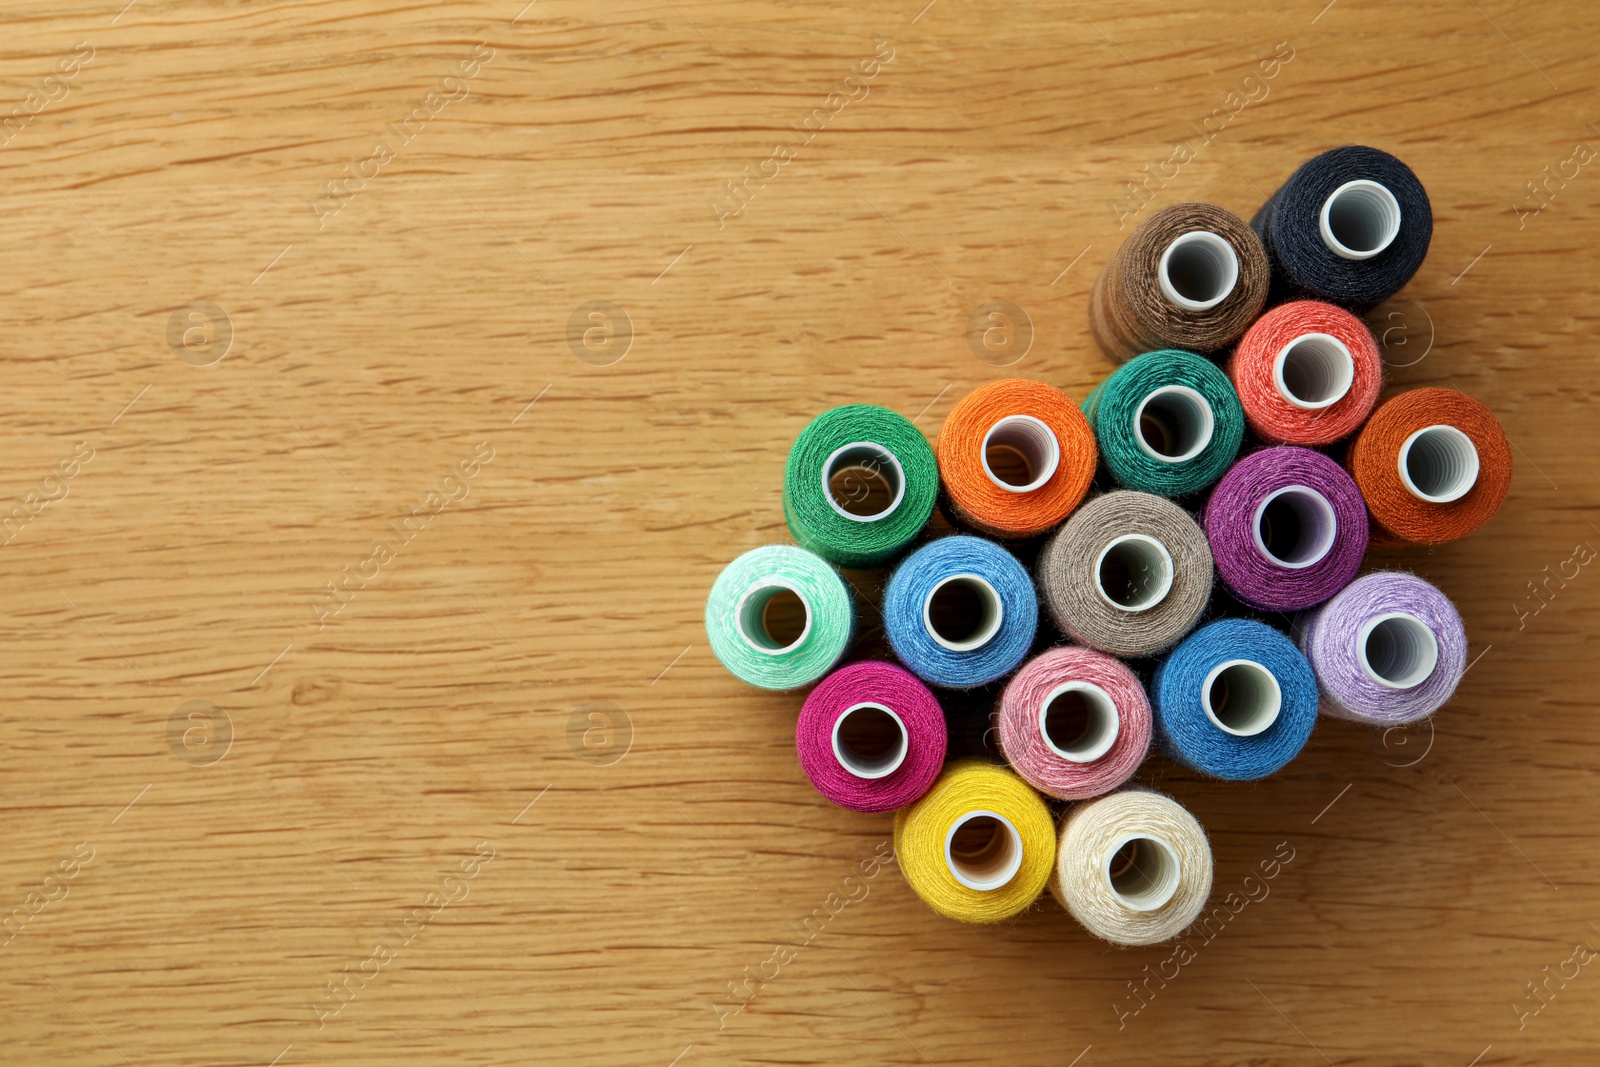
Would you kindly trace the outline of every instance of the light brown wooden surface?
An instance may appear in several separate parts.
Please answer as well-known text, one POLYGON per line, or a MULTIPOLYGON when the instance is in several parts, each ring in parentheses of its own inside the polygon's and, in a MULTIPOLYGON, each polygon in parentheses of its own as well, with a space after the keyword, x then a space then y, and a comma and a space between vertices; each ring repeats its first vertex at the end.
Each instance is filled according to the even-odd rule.
POLYGON ((1299 0, 1284 4, 567 2, 373 4, 368 0, 7 4, 0 44, 0 116, 43 105, 0 146, 1 515, 63 490, 0 549, 0 895, 14 930, 0 948, 0 1059, 9 1064, 1080 1064, 1560 1064, 1589 1062, 1600 1031, 1600 969, 1583 968, 1520 1022, 1512 1005, 1582 942, 1597 946, 1595 641, 1600 580, 1585 568, 1535 616, 1528 586, 1599 536, 1594 399, 1599 171, 1585 166, 1534 216, 1525 184, 1600 141, 1600 9, 1576 2, 1299 0), (787 444, 812 414, 846 400, 891 405, 932 435, 962 392, 1001 373, 1040 377, 1081 396, 1111 368, 1088 339, 1087 290, 1121 235, 1110 200, 1217 108, 1284 41, 1294 56, 1154 198, 1213 200, 1247 215, 1305 156, 1339 143, 1370 142, 1409 160, 1431 192, 1437 224, 1428 263, 1398 301, 1373 313, 1400 385, 1454 384, 1490 404, 1518 449, 1506 510, 1468 542, 1383 558, 1416 568, 1457 598, 1479 657, 1435 728, 1392 735, 1326 722, 1286 772, 1253 786, 1202 782, 1155 758, 1143 776, 1187 803, 1211 832, 1220 898, 1286 841, 1296 858, 1135 1016, 1128 985, 1170 952, 1108 949, 1048 902, 1001 930, 940 920, 887 868, 733 1016, 729 997, 890 833, 890 818, 835 810, 809 789, 791 750, 798 696, 763 694, 733 681, 708 653, 699 616, 712 578, 739 550, 785 538, 779 482, 787 444), (763 160, 882 40, 892 61, 720 229, 706 202, 763 160), (320 226, 315 201, 482 42, 494 53, 424 128, 320 226), (323 585, 357 569, 481 442, 494 457, 331 619, 312 613, 323 585), (1036 333, 1026 357, 1002 371, 968 346, 968 317, 990 299, 1024 308, 1036 333), (195 367, 167 344, 169 318, 199 299, 224 309, 235 335, 225 359, 195 367), (590 300, 625 308, 634 338, 619 363, 568 345, 568 319, 590 300), (339 1006, 328 993, 440 887, 454 898, 339 1006), (69 81, 40 85, 80 41, 94 52, 69 81), (83 441, 94 456, 69 481, 44 480, 83 441), (584 735, 598 701, 616 728, 584 735), (212 732, 182 707, 212 702, 212 732))

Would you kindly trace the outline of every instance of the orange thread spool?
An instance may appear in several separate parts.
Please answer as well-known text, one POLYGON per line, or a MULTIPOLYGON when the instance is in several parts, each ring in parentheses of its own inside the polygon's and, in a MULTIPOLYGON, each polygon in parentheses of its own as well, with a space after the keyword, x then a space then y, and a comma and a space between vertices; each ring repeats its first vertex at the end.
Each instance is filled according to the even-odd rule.
POLYGON ((1041 534, 1063 521, 1083 499, 1097 466, 1098 455, 1094 435, 1084 415, 1070 397, 1045 383, 1023 379, 1002 379, 979 387, 960 400, 946 418, 935 445, 938 466, 953 509, 962 521, 996 538, 1021 539, 1041 534))
POLYGON ((1476 529, 1496 513, 1507 495, 1513 466, 1509 441, 1493 413, 1475 400, 1450 388, 1420 388, 1398 394, 1379 407, 1350 447, 1346 461, 1380 533, 1405 542, 1436 544, 1457 540, 1476 529))
POLYGON ((1356 432, 1371 411, 1382 387, 1382 360, 1375 340, 1366 325, 1354 314, 1325 302, 1302 300, 1280 305, 1261 317, 1245 334, 1227 365, 1230 373, 1250 427, 1257 436, 1272 443, 1317 446, 1330 444, 1356 432))

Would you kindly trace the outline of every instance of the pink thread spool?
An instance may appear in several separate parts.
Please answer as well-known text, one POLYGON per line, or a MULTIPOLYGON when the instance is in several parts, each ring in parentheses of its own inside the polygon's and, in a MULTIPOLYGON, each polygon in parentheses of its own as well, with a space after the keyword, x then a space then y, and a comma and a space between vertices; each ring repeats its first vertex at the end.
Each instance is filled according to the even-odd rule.
POLYGON ((877 813, 896 810, 923 796, 939 773, 946 753, 947 733, 942 709, 930 690, 910 672, 888 663, 865 660, 842 667, 824 678, 806 699, 796 726, 796 746, 801 767, 818 792, 833 803, 858 812, 877 813))
POLYGON ((1019 775, 1041 792, 1063 800, 1089 799, 1111 791, 1129 779, 1148 753, 1151 736, 1151 709, 1143 687, 1132 671, 1112 656, 1085 648, 1066 646, 1048 650, 1026 663, 1008 684, 1001 697, 999 711, 1000 744, 1008 761, 1019 775))

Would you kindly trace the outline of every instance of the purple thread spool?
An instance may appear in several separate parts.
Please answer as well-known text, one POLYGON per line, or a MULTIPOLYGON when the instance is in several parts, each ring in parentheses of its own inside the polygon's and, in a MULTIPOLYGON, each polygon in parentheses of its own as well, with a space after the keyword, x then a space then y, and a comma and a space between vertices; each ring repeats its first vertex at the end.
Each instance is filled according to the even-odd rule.
POLYGON ((817 791, 833 803, 858 812, 875 813, 897 810, 924 795, 943 766, 948 736, 942 709, 930 690, 910 672, 885 662, 863 661, 840 668, 823 679, 806 699, 796 726, 796 745, 801 767, 817 791))
POLYGON ((1465 671, 1467 644, 1463 623, 1453 604, 1441 591, 1419 577, 1401 572, 1376 572, 1359 578, 1321 607, 1299 620, 1300 643, 1319 680, 1322 714, 1383 726, 1411 723, 1427 717, 1451 697, 1465 671))
POLYGON ((1205 507, 1204 526, 1222 582, 1238 600, 1259 610, 1282 612, 1301 610, 1323 602, 1347 585, 1360 567, 1368 544, 1368 516, 1360 492, 1352 478, 1333 460, 1318 452, 1293 445, 1260 450, 1239 460, 1220 481, 1205 507))

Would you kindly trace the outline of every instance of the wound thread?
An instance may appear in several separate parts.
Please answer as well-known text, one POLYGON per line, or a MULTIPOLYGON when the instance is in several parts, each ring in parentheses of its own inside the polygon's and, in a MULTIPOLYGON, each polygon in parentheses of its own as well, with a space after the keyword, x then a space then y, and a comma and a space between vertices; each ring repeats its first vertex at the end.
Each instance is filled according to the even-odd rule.
POLYGON ((1225 475, 1208 500, 1203 523, 1221 581, 1239 601, 1262 612, 1300 611, 1328 599, 1349 583, 1361 566, 1368 543, 1367 512, 1361 493, 1347 472, 1324 454, 1294 446, 1278 446, 1245 456, 1225 475))
POLYGON ((1499 510, 1508 492, 1512 468, 1511 446, 1494 414, 1475 400, 1448 388, 1422 388, 1401 393, 1380 405, 1352 444, 1345 459, 1378 530, 1392 540, 1435 545, 1456 540, 1476 530, 1499 510), (1415 487, 1436 491, 1427 500, 1406 483, 1408 477, 1415 487), (1402 451, 1408 460, 1402 470, 1402 451), (1462 437, 1471 448, 1462 448, 1462 437))
POLYGON ((989 535, 1006 540, 1033 537, 1059 524, 1083 500, 1098 463, 1098 450, 1088 421, 1069 396, 1046 384, 1023 379, 1002 379, 975 389, 960 400, 946 418, 935 447, 940 473, 957 519, 989 535))
POLYGON ((1132 671, 1112 656, 1089 649, 1066 646, 1048 650, 1028 661, 1011 679, 1000 698, 998 710, 999 740, 1006 759, 1023 779, 1042 792, 1062 800, 1081 800, 1110 792, 1131 778, 1148 753, 1151 733, 1150 707, 1143 687, 1132 671))
POLYGON ((1331 304, 1305 300, 1288 302, 1267 312, 1245 333, 1227 366, 1251 431, 1271 443, 1322 446, 1343 439, 1358 430, 1377 401, 1382 385, 1382 362, 1378 346, 1370 331, 1358 317, 1331 304))
POLYGON ((1206 833, 1198 821, 1170 796, 1139 788, 1128 788, 1073 808, 1062 822, 1050 888, 1057 900, 1092 935, 1117 945, 1136 946, 1157 944, 1177 936, 1194 921, 1210 896, 1214 864, 1206 833))
POLYGON ((957 761, 946 768, 923 798, 899 811, 894 821, 895 858, 908 884, 935 912, 968 923, 998 923, 1027 909, 1040 895, 1054 868, 1056 835, 1045 801, 1009 769, 978 761, 957 761))
POLYGON ((1250 224, 1261 238, 1272 266, 1272 300, 1306 297, 1364 311, 1398 292, 1421 267, 1432 237, 1432 210, 1424 187, 1409 167, 1389 153, 1365 146, 1347 146, 1327 151, 1303 163, 1255 215, 1250 224))
POLYGON ((1206 353, 1218 351, 1237 340, 1263 308, 1269 284, 1268 260, 1258 237, 1242 219, 1216 204, 1180 203, 1159 210, 1137 228, 1113 254, 1097 279, 1091 299, 1091 327, 1100 349, 1119 363, 1151 349, 1177 348, 1206 353))
POLYGON ((847 648, 853 631, 853 603, 843 579, 821 557, 790 545, 769 545, 750 550, 733 561, 719 574, 708 597, 705 612, 705 624, 712 651, 728 671, 749 684, 772 690, 788 690, 810 684, 828 672, 847 648), (797 598, 804 622, 792 632, 774 633, 771 609, 780 599, 797 598))
POLYGON ((1172 502, 1149 494, 1119 491, 1093 498, 1080 508, 1042 550, 1037 565, 1041 594, 1056 625, 1076 642, 1117 655, 1138 657, 1156 654, 1174 645, 1195 625, 1210 598, 1213 575, 1212 557, 1202 530, 1189 514, 1172 502))
POLYGON ((796 726, 796 748, 803 772, 821 795, 839 806, 860 812, 877 813, 898 809, 924 795, 941 769, 947 748, 947 730, 943 712, 934 695, 912 673, 892 664, 864 660, 837 669, 821 681, 806 698, 796 726))

